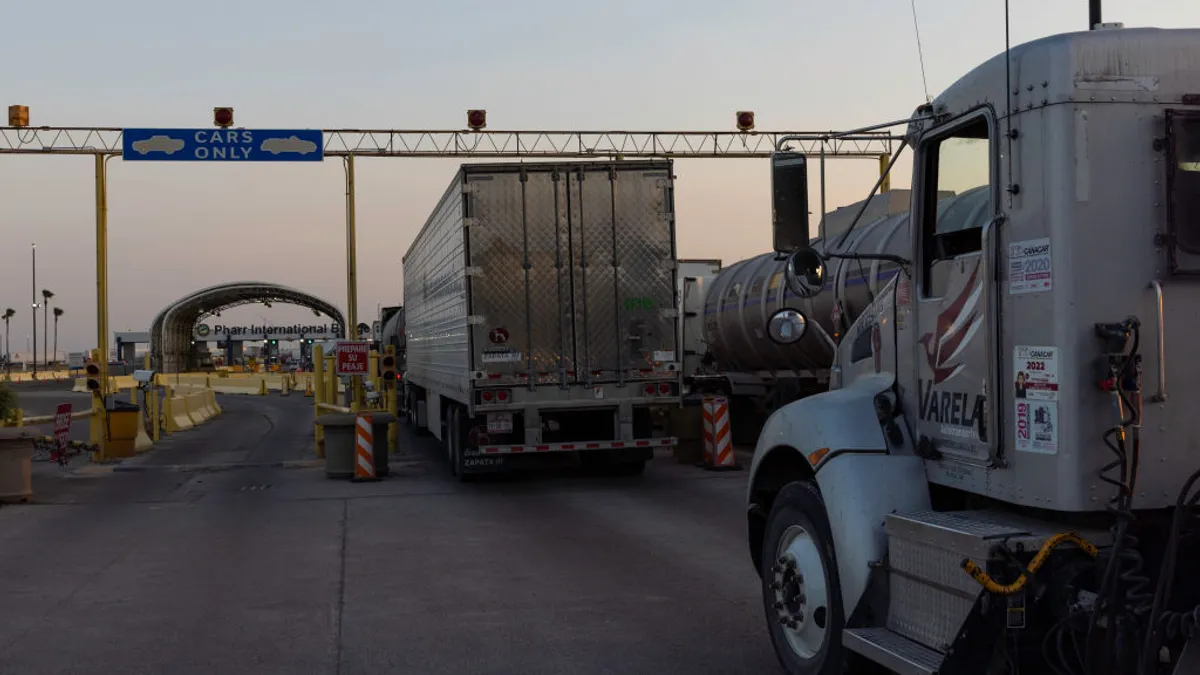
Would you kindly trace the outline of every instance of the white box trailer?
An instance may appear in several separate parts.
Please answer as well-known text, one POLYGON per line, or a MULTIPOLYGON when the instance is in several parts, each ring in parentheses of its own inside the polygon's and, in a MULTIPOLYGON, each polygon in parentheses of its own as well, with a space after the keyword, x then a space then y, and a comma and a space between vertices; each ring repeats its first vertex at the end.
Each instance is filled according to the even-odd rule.
POLYGON ((404 301, 407 339, 406 406, 410 421, 443 441, 455 474, 496 471, 530 461, 528 457, 585 451, 585 459, 636 473, 657 447, 673 445, 675 438, 653 438, 652 406, 678 406, 680 393, 672 164, 671 160, 462 165, 403 259, 404 301))

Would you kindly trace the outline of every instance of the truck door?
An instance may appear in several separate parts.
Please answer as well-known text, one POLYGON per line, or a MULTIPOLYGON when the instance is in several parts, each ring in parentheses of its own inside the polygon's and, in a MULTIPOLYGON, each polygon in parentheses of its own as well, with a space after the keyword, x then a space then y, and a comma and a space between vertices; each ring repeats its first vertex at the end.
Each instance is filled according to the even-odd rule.
POLYGON ((994 217, 998 209, 996 123, 985 109, 962 117, 924 135, 916 149, 917 188, 913 194, 914 231, 916 235, 914 311, 915 319, 911 335, 916 386, 908 395, 909 410, 916 410, 918 441, 934 456, 985 464, 997 453, 1000 425, 997 417, 996 360, 998 349, 994 217))
POLYGON ((652 376, 658 363, 676 362, 675 259, 669 164, 658 167, 643 164, 626 167, 601 165, 573 168, 566 181, 570 220, 575 350, 579 381, 591 382, 618 382, 652 376))

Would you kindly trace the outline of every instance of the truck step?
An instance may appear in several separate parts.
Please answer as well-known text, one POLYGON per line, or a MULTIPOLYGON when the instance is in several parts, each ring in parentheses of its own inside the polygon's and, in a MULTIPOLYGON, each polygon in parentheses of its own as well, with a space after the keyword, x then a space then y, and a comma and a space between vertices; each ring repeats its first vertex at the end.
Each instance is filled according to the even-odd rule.
POLYGON ((936 675, 940 672, 945 656, 941 653, 927 647, 883 627, 868 627, 870 628, 849 629, 843 632, 843 645, 848 649, 874 662, 891 670, 898 675, 936 675))

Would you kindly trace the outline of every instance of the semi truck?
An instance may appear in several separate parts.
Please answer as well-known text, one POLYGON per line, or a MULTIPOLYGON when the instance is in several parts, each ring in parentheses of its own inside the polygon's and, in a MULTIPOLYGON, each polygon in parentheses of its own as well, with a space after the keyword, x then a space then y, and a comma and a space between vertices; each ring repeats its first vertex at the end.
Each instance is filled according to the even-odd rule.
POLYGON ((679 404, 681 380, 677 324, 673 162, 641 161, 462 165, 403 258, 406 364, 404 400, 409 421, 442 441, 452 472, 463 480, 476 473, 498 472, 556 458, 578 457, 588 466, 606 472, 638 474, 656 449, 674 445, 676 439, 655 434, 655 408, 679 404))
MULTIPOLYGON (((786 673, 810 675, 885 671, 928 675, 1020 673, 1174 675, 1200 673, 1200 529, 1195 518, 1200 478, 1200 360, 1194 356, 1200 306, 1200 29, 1121 28, 1092 22, 1094 30, 1051 36, 1014 47, 978 66, 904 121, 902 148, 912 149, 912 181, 907 210, 854 221, 840 233, 809 237, 806 157, 780 146, 772 159, 775 252, 742 265, 752 295, 767 299, 754 308, 757 334, 715 331, 747 371, 813 373, 759 428, 746 494, 749 556, 758 575, 769 638, 786 673)), ((719 278, 711 292, 725 294, 719 278)))

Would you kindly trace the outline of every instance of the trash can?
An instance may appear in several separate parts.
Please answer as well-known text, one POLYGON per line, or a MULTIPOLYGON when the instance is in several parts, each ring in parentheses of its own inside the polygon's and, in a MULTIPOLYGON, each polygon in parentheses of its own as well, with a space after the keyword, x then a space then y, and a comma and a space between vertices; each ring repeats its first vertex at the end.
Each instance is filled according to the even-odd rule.
POLYGON ((39 429, 27 427, 0 427, 0 502, 26 502, 32 498, 31 466, 33 451, 33 440, 38 434, 39 429))
POLYGON ((109 458, 124 458, 136 456, 136 444, 140 407, 134 404, 110 398, 105 404, 105 409, 107 424, 106 432, 105 455, 109 458))

